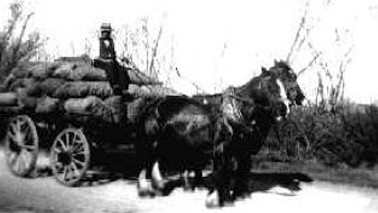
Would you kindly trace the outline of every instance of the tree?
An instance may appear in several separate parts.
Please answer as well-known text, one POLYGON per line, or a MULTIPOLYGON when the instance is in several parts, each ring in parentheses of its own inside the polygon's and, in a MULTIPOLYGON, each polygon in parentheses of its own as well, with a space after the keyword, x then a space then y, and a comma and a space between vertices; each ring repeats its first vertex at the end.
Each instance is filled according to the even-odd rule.
POLYGON ((137 67, 147 74, 154 78, 158 78, 159 70, 159 66, 163 61, 164 57, 164 53, 160 54, 160 43, 162 39, 163 31, 164 27, 162 22, 158 27, 152 25, 148 16, 140 18, 137 26, 133 27, 129 25, 125 26, 123 29, 119 29, 116 33, 118 38, 116 39, 121 42, 122 50, 120 56, 122 58, 126 58, 128 63, 135 67, 137 67))
POLYGON ((352 24, 347 24, 330 22, 335 14, 333 14, 334 10, 341 7, 343 2, 338 2, 334 0, 327 0, 314 2, 308 0, 305 5, 305 8, 300 20, 296 34, 286 59, 291 64, 296 63, 299 56, 308 58, 309 60, 305 66, 296 73, 300 76, 309 70, 317 74, 318 79, 317 90, 315 101, 316 105, 328 110, 334 111, 337 104, 343 100, 345 84, 344 77, 347 69, 352 60, 354 46, 352 24), (329 35, 326 40, 320 40, 319 31, 329 35), (332 25, 327 27, 327 31, 323 32, 325 23, 332 25), (317 10, 312 8, 317 8, 317 10))
POLYGON ((10 72, 19 62, 24 61, 28 61, 33 58, 37 54, 37 50, 42 46, 43 42, 40 34, 36 32, 27 33, 27 28, 30 20, 35 13, 31 12, 28 13, 24 10, 23 3, 19 1, 14 1, 16 2, 11 3, 9 7, 11 14, 7 24, 5 26, 0 32, 0 84, 8 76, 10 72))

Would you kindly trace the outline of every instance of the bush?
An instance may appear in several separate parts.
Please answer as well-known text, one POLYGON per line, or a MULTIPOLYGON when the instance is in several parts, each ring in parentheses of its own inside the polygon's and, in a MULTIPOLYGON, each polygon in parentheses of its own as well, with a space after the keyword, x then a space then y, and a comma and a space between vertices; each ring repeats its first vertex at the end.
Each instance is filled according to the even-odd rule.
POLYGON ((281 157, 287 157, 292 160, 310 160, 320 162, 330 166, 338 167, 341 166, 349 166, 356 167, 366 162, 367 166, 371 167, 378 163, 378 107, 372 106, 354 105, 350 103, 346 103, 334 112, 328 112, 325 110, 320 110, 314 106, 297 108, 293 109, 287 121, 279 125, 275 128, 268 141, 270 141, 270 148, 274 144, 281 153, 281 157))

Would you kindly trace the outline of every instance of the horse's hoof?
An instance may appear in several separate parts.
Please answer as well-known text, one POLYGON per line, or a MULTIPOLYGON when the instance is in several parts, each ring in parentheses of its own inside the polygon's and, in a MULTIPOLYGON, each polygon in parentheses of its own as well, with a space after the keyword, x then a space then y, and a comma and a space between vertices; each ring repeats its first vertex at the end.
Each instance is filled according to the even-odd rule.
POLYGON ((242 199, 246 199, 251 197, 251 194, 248 192, 245 191, 241 192, 234 192, 232 196, 233 199, 235 200, 242 199))
POLYGON ((195 186, 190 184, 185 184, 183 188, 185 190, 183 191, 189 192, 187 191, 191 192, 194 192, 195 190, 195 186))
POLYGON ((146 181, 142 181, 144 182, 139 182, 137 187, 138 191, 138 195, 139 197, 143 197, 152 196, 154 192, 153 191, 151 187, 151 184, 146 181))
POLYGON ((146 197, 150 195, 150 194, 149 190, 138 190, 138 196, 141 197, 146 197))
POLYGON ((234 201, 230 200, 226 200, 228 201, 224 201, 221 205, 220 203, 220 207, 233 207, 234 205, 234 201))
POLYGON ((164 181, 152 181, 152 185, 153 189, 157 190, 158 191, 164 192, 164 191, 166 187, 166 183, 168 182, 164 181))
POLYGON ((208 195, 208 197, 206 199, 206 203, 205 203, 207 208, 219 208, 221 206, 219 200, 219 195, 217 191, 215 191, 208 195))

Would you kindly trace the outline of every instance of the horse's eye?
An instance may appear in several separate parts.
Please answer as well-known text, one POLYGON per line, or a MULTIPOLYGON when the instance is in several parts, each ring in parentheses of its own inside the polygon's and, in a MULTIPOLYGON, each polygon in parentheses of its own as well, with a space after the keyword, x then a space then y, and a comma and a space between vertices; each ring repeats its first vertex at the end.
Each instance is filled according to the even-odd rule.
POLYGON ((289 77, 293 79, 297 79, 297 77, 295 73, 291 70, 290 69, 289 76, 289 77))

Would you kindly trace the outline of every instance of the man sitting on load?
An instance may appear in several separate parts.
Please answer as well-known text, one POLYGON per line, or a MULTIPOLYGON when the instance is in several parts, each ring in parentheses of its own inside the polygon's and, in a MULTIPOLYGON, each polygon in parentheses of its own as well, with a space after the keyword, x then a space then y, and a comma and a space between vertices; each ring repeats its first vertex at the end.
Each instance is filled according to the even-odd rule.
POLYGON ((94 66, 105 70, 108 79, 114 94, 115 95, 123 95, 123 92, 127 91, 129 86, 130 80, 127 70, 122 68, 117 61, 116 56, 115 48, 114 47, 114 43, 111 34, 112 30, 111 25, 107 23, 103 23, 100 28, 101 34, 99 39, 100 43, 100 53, 99 58, 94 59, 94 66))

